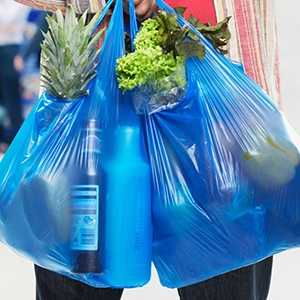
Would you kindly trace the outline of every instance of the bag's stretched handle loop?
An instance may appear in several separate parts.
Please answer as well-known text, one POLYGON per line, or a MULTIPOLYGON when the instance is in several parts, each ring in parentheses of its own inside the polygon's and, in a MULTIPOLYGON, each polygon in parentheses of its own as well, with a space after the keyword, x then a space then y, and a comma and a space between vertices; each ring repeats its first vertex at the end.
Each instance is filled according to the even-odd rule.
POLYGON ((130 23, 130 28, 131 46, 131 50, 133 53, 134 49, 134 39, 136 36, 138 31, 138 27, 137 22, 135 8, 134 4, 134 0, 128 0, 129 11, 130 23))
POLYGON ((114 4, 114 0, 109 0, 103 8, 103 9, 96 24, 95 25, 95 26, 92 32, 91 36, 93 36, 100 24, 106 15, 108 11, 112 4, 113 2, 114 4))
MULTIPOLYGON (((128 4, 130 21, 130 26, 131 46, 131 50, 134 51, 134 39, 138 31, 138 28, 136 16, 134 2, 134 0, 128 0, 128 4)), ((94 28, 92 32, 91 36, 93 36, 97 29, 99 25, 100 24, 107 13, 112 4, 116 1, 114 0, 109 0, 104 7, 94 28)))

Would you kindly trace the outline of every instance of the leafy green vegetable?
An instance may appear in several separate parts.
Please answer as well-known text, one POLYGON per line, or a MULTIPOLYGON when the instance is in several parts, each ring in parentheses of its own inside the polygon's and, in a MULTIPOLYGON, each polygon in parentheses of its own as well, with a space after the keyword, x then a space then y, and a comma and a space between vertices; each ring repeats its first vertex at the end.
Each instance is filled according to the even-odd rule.
MULTIPOLYGON (((153 18, 144 21, 134 41, 135 51, 127 54, 117 60, 117 71, 119 86, 123 91, 129 90, 147 83, 153 84, 157 90, 162 90, 170 87, 176 87, 180 89, 185 89, 186 83, 185 60, 191 56, 195 56, 201 59, 205 56, 205 46, 199 43, 201 39, 187 26, 180 26, 176 15, 168 13, 164 10, 160 10, 155 13, 153 18)), ((188 20, 204 35, 212 41, 216 49, 221 53, 227 53, 222 48, 227 42, 230 37, 227 24, 229 19, 228 18, 214 26, 207 24, 203 24, 191 15, 188 20)), ((182 15, 185 10, 184 8, 176 8, 182 15)))
POLYGON ((119 85, 123 90, 130 90, 137 86, 140 86, 148 82, 148 77, 159 78, 166 77, 176 70, 177 66, 177 61, 183 58, 174 59, 172 53, 164 54, 161 47, 157 46, 158 47, 150 47, 146 49, 136 49, 136 51, 125 56, 117 60, 118 65, 117 70, 119 85))
MULTIPOLYGON (((162 33, 160 24, 156 18, 152 19, 145 20, 134 41, 135 51, 127 54, 117 60, 117 67, 116 69, 118 77, 119 86, 124 90, 130 90, 137 86, 140 86, 148 82, 150 79, 158 85, 157 88, 162 88, 161 84, 166 84, 159 80, 166 77, 167 77, 172 73, 177 70, 175 69, 185 67, 179 62, 183 62, 184 57, 179 55, 174 55, 172 51, 167 52, 161 45, 159 39, 162 33)), ((177 79, 173 77, 173 80, 182 88, 184 88, 186 84, 186 80, 181 77, 177 79)))
POLYGON ((159 31, 159 35, 157 37, 159 44, 164 50, 165 53, 173 52, 174 57, 178 56, 182 56, 186 59, 191 56, 196 56, 200 59, 204 58, 205 52, 205 47, 199 43, 199 37, 195 35, 191 36, 191 30, 186 26, 179 26, 177 17, 171 13, 167 13, 163 10, 159 10, 155 15, 155 19, 160 25, 159 31))
MULTIPOLYGON (((214 47, 219 53, 224 54, 228 53, 228 51, 222 48, 227 45, 228 42, 231 37, 231 34, 228 27, 228 24, 231 17, 227 17, 223 20, 218 23, 214 26, 211 26, 211 21, 207 23, 204 24, 200 22, 201 21, 191 14, 187 19, 187 21, 191 24, 204 36, 212 42, 214 47)), ((186 9, 185 7, 178 7, 174 8, 176 12, 183 16, 186 9)))

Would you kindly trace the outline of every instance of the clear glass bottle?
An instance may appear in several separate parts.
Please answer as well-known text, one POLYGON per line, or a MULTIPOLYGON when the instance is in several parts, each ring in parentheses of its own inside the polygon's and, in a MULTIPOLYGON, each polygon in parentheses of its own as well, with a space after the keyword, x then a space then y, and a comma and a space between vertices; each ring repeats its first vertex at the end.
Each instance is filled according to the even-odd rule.
POLYGON ((100 167, 101 147, 101 131, 99 127, 99 123, 95 118, 87 120, 80 137, 81 147, 80 159, 78 161, 78 167, 73 171, 77 174, 70 174, 73 179, 72 184, 71 199, 72 213, 72 229, 71 244, 73 272, 84 273, 101 273, 100 246, 99 240, 100 228, 102 184, 102 172, 100 167))

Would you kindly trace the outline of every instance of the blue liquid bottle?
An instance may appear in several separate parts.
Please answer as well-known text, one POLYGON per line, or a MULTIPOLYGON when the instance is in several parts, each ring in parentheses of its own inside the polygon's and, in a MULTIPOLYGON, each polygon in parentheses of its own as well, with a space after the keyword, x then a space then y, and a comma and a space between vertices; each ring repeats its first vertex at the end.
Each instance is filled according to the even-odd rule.
POLYGON ((70 174, 73 179, 71 195, 72 217, 72 227, 71 246, 73 265, 72 271, 76 273, 101 273, 100 250, 99 236, 100 232, 100 205, 102 196, 102 172, 99 166, 101 151, 101 130, 100 132, 98 121, 94 119, 88 119, 81 135, 81 151, 78 169, 74 170, 75 174, 70 174))
POLYGON ((105 229, 103 261, 103 268, 110 286, 115 287, 122 287, 141 286, 145 284, 149 281, 151 274, 152 223, 151 220, 151 191, 150 168, 142 153, 140 137, 140 132, 138 127, 122 126, 115 131, 115 141, 112 155, 105 165, 106 198, 105 198, 103 211, 105 224, 105 229))

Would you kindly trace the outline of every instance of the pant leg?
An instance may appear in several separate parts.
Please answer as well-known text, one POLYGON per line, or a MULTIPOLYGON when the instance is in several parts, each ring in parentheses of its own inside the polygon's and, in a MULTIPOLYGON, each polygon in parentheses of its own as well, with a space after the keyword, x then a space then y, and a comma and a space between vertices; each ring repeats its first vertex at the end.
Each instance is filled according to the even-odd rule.
POLYGON ((7 111, 8 116, 10 121, 10 125, 8 127, 2 128, 2 134, 1 139, 7 142, 11 142, 21 126, 23 122, 23 116, 22 109, 21 96, 19 86, 19 78, 0 78, 0 83, 1 97, 0 102, 7 111))
POLYGON ((124 289, 97 288, 92 287, 81 282, 74 280, 70 278, 56 273, 42 268, 38 266, 35 266, 36 284, 36 300, 82 300, 86 299, 91 300, 120 300, 124 289))
POLYGON ((17 54, 19 50, 19 45, 7 45, 5 46, 0 46, 0 57, 1 61, 0 76, 0 103, 6 108, 8 116, 10 120, 11 124, 9 127, 2 128, 2 132, 0 134, 3 134, 2 139, 6 142, 10 143, 19 129, 23 122, 23 117, 21 97, 20 86, 19 81, 20 75, 13 66, 14 58, 17 54))
POLYGON ((205 281, 178 289, 180 300, 266 300, 269 291, 272 269, 272 256, 258 263, 224 274, 215 277, 205 281))

